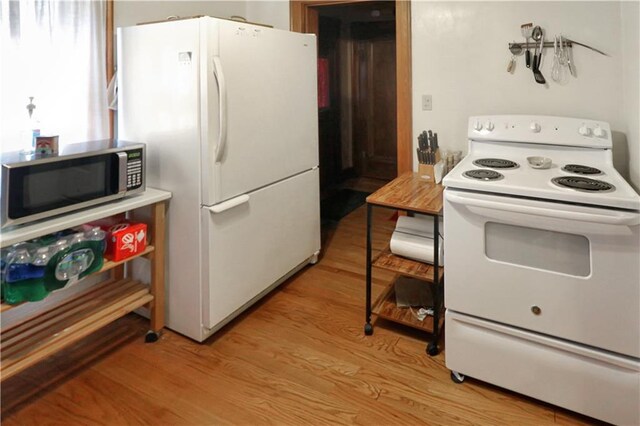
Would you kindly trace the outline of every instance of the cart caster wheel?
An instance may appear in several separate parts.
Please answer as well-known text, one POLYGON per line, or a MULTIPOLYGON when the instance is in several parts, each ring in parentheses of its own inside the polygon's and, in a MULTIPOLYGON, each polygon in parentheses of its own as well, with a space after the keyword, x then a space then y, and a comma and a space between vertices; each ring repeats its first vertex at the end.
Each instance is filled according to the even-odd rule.
POLYGON ((439 352, 437 342, 432 342, 427 345, 426 351, 428 355, 433 356, 437 355, 439 352))
POLYGON ((465 378, 465 376, 464 375, 454 371, 451 371, 451 372, 450 376, 452 381, 457 384, 461 384, 464 382, 465 378))
POLYGON ((159 340, 159 333, 152 331, 148 331, 146 335, 145 336, 145 343, 153 343, 159 340))
POLYGON ((373 334, 373 327, 371 324, 367 323, 364 327, 364 331, 365 335, 369 336, 373 334))

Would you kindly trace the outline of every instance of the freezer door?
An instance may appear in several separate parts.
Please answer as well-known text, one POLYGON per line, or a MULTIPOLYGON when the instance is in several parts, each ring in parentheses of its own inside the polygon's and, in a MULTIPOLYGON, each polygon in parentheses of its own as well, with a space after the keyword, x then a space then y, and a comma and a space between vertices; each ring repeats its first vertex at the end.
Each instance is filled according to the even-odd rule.
POLYGON ((240 197, 237 202, 223 203, 211 208, 203 207, 200 212, 204 229, 202 245, 202 258, 203 276, 207 281, 203 283, 204 327, 214 331, 222 324, 245 309, 259 295, 292 270, 315 254, 320 248, 319 193, 319 177, 317 168, 240 197))
POLYGON ((203 153, 203 205, 212 205, 318 166, 318 132, 316 78, 316 36, 294 33, 230 21, 210 19, 208 31, 208 59, 206 65, 206 78, 203 83, 208 101, 203 107, 208 144, 203 153))

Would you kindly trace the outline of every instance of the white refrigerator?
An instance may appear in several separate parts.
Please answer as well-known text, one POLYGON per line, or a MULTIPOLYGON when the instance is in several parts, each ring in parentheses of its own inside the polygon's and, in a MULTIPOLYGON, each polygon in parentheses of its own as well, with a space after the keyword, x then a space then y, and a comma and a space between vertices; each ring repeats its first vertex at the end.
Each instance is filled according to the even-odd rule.
POLYGON ((118 99, 118 139, 147 143, 146 185, 173 191, 167 214, 166 314, 168 327, 197 341, 203 341, 302 267, 317 260, 320 248, 316 42, 315 36, 209 17, 203 17, 121 28, 117 32, 118 99))

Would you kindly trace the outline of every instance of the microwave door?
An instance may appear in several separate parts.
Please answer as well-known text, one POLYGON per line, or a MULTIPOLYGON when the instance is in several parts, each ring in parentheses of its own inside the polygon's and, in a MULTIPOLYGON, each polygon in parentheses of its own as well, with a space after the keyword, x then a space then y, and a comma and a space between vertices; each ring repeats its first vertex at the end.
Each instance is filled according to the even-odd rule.
POLYGON ((3 203, 7 203, 3 207, 2 226, 15 225, 75 210, 122 197, 127 190, 127 153, 119 152, 83 157, 21 164, 16 166, 3 167, 3 203))

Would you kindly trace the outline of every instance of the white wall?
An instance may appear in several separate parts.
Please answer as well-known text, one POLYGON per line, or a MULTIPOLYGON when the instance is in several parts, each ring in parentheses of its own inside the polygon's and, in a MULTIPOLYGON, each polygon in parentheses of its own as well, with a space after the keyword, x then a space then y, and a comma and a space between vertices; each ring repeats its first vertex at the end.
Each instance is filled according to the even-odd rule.
POLYGON ((227 18, 236 15, 244 17, 249 21, 270 25, 280 29, 289 29, 289 0, 252 0, 248 1, 238 0, 217 0, 211 1, 193 0, 157 0, 153 1, 145 0, 140 1, 132 0, 115 0, 114 19, 116 27, 134 25, 138 23, 165 19, 169 16, 178 16, 185 17, 197 15, 206 15, 227 18))
MULTIPOLYGON (((469 115, 509 113, 563 115, 610 121, 614 131, 614 162, 619 171, 639 189, 640 185, 640 161, 638 63, 638 1, 626 2, 524 2, 520 1, 494 2, 417 1, 412 0, 413 122, 414 144, 419 133, 426 129, 437 131, 443 148, 466 150, 466 123, 469 115), (506 68, 510 55, 507 48, 508 42, 521 41, 520 24, 531 21, 544 28, 550 36, 560 33, 605 51, 612 56, 605 57, 583 48, 575 47, 573 59, 578 75, 563 87, 550 80, 551 58, 547 53, 541 69, 550 84, 544 86, 536 85, 530 72, 524 66, 524 56, 519 56, 515 74, 507 74, 506 68), (433 111, 421 111, 421 94, 431 94, 433 98, 433 111)), ((289 2, 285 0, 215 1, 143 1, 115 0, 115 26, 131 25, 139 22, 166 18, 170 15, 186 16, 204 14, 226 17, 240 15, 251 21, 268 24, 281 29, 289 29, 289 2)))
MULTIPOLYGON (((635 125, 637 134, 637 78, 637 12, 635 26, 635 50, 622 51, 621 6, 619 2, 438 2, 412 1, 413 123, 414 144, 419 133, 426 129, 437 131, 444 149, 467 150, 466 126, 469 115, 492 114, 530 114, 570 116, 608 121, 617 132, 627 133, 630 114, 623 114, 623 92, 630 90, 635 77, 635 125), (508 42, 523 41, 519 26, 527 21, 541 26, 550 37, 560 33, 609 53, 609 58, 580 47, 574 47, 573 59, 578 75, 562 87, 551 80, 552 55, 546 54, 541 69, 549 83, 545 86, 535 83, 531 72, 524 67, 524 55, 519 57, 514 76, 505 71, 509 60, 508 42), (433 98, 433 111, 421 111, 421 94, 431 94, 433 98), (623 59, 635 57, 635 72, 624 62, 629 75, 623 80, 623 59)), ((638 134, 629 138, 630 152, 637 154, 630 168, 637 174, 638 134)), ((623 175, 628 168, 628 156, 617 156, 616 165, 623 175)), ((622 134, 617 133, 614 152, 624 152, 627 148, 622 134)), ((625 30, 631 40, 633 32, 625 30)))
POLYGON ((623 88, 623 107, 622 116, 626 124, 626 132, 628 144, 629 166, 630 179, 636 190, 640 190, 640 108, 639 104, 640 94, 640 69, 639 65, 640 49, 640 2, 622 2, 621 9, 622 30, 623 70, 622 82, 623 88))
POLYGON ((228 18, 234 15, 246 17, 247 10, 245 1, 198 1, 176 0, 144 1, 123 0, 115 0, 114 9, 114 22, 116 27, 128 26, 143 22, 163 20, 170 16, 176 16, 185 17, 197 15, 207 15, 228 18))
POLYGON ((290 26, 290 17, 289 0, 252 0, 250 1, 246 1, 246 17, 248 21, 270 25, 279 29, 289 30, 290 26))

